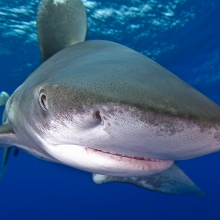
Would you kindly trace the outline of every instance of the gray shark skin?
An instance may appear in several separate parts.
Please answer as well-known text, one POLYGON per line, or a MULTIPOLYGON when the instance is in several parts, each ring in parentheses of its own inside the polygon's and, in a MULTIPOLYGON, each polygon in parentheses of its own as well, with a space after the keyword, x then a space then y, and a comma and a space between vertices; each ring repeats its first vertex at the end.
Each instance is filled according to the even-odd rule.
MULTIPOLYGON (((0 128, 0 147, 16 146, 33 155, 42 159, 63 164, 86 171, 95 173, 93 177, 105 176, 100 182, 93 178, 95 182, 100 183, 111 181, 128 182, 147 189, 170 194, 193 193, 199 195, 203 195, 202 191, 177 166, 173 164, 175 160, 183 160, 190 159, 219 151, 220 147, 220 107, 206 97, 160 65, 143 55, 122 45, 112 42, 100 40, 84 41, 80 38, 77 42, 66 40, 70 38, 76 39, 74 31, 69 31, 66 22, 71 22, 75 11, 84 11, 81 6, 71 7, 72 13, 68 13, 64 23, 60 22, 60 10, 64 13, 72 2, 71 0, 61 1, 43 0, 39 8, 37 21, 39 41, 42 53, 43 64, 27 78, 25 82, 12 94, 6 104, 5 113, 6 121, 0 128), (49 32, 46 27, 57 23, 57 30, 65 29, 64 35, 52 27, 49 32), (53 7, 50 23, 44 25, 48 18, 48 12, 53 7)), ((76 23, 72 26, 77 26, 76 30, 86 34, 86 24, 80 29, 82 23, 76 23)), ((86 20, 85 13, 77 13, 77 17, 86 20)))

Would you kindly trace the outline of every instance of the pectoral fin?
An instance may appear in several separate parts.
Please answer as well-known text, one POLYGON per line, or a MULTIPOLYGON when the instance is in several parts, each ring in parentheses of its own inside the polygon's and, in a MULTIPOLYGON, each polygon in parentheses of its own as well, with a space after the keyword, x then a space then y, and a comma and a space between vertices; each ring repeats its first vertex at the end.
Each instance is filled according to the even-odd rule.
POLYGON ((140 187, 150 190, 162 193, 170 194, 175 195, 188 193, 193 194, 200 196, 204 196, 204 194, 196 185, 178 166, 174 164, 172 167, 165 171, 159 174, 150 176, 142 177, 119 177, 109 176, 97 174, 93 174, 93 181, 98 184, 109 182, 123 182, 133 184, 140 187))
MULTIPOLYGON (((10 151, 11 147, 8 147, 4 149, 4 152, 2 161, 0 171, 0 181, 1 181, 4 175, 6 168, 10 151)), ((2 135, 3 144, 2 145, 3 147, 7 145, 4 144, 4 136, 7 137, 7 132, 9 136, 13 134, 10 133, 14 133, 14 132, 11 126, 7 123, 7 125, 3 125, 5 126, 1 127, 1 130, 0 139, 2 135)), ((0 94, 0 106, 4 106, 9 98, 9 94, 3 91, 0 94)), ((4 109, 2 120, 2 121, 4 124, 7 120, 6 113, 4 109)))
POLYGON ((15 146, 20 142, 18 138, 17 138, 12 126, 11 125, 10 123, 5 123, 0 126, 0 148, 8 147, 11 146, 15 146))
POLYGON ((12 127, 9 123, 4 123, 4 124, 0 126, 0 148, 5 148, 3 158, 1 165, 0 172, 0 181, 3 178, 6 168, 11 147, 12 146, 18 144, 19 142, 18 138, 16 136, 12 127))
MULTIPOLYGON (((8 160, 10 153, 12 147, 8 147, 4 149, 4 152, 1 166, 0 171, 0 181, 1 181, 5 173, 8 161, 8 160)), ((13 155, 16 157, 17 156, 19 151, 17 147, 15 147, 13 153, 13 155)))
POLYGON ((0 173, 0 181, 1 181, 4 175, 6 168, 6 167, 8 160, 9 155, 11 148, 12 147, 7 147, 9 148, 5 148, 4 151, 3 160, 2 161, 0 173))
POLYGON ((13 156, 16 157, 17 157, 19 153, 19 149, 16 147, 14 147, 13 156))

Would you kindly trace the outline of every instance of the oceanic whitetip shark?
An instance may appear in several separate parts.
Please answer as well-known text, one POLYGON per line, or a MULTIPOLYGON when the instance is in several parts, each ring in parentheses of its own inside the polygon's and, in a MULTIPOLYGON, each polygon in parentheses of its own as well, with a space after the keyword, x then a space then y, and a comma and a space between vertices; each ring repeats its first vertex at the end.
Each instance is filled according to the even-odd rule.
POLYGON ((81 0, 43 0, 40 4, 37 16, 37 28, 38 38, 42 55, 42 65, 30 75, 22 85, 15 90, 6 103, 5 112, 5 121, 0 128, 0 147, 15 146, 39 158, 63 164, 93 173, 93 182, 100 183, 115 181, 131 183, 147 189, 170 194, 192 193, 203 196, 203 193, 173 161, 191 159, 218 151, 220 147, 220 110, 219 106, 151 59, 131 49, 116 43, 102 40, 95 40, 85 41, 87 29, 86 13, 81 0))

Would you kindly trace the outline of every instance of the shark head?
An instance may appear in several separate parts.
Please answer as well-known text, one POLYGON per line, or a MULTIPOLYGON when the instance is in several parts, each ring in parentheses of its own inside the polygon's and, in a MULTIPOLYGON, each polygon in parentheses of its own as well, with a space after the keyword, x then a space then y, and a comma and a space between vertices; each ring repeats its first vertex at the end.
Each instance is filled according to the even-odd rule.
POLYGON ((136 176, 144 176, 159 173, 169 168, 172 164, 173 160, 188 159, 199 156, 218 150, 219 146, 219 140, 217 136, 219 131, 218 123, 219 107, 171 73, 150 59, 124 46, 109 41, 88 41, 68 47, 59 52, 42 64, 15 92, 10 98, 6 106, 6 112, 8 120, 16 134, 25 143, 29 146, 25 148, 44 154, 52 160, 85 170, 93 172, 111 175, 136 176), (209 108, 208 114, 203 111, 209 108), (183 102, 179 102, 180 98, 183 102))
MULTIPOLYGON (((30 153, 40 156, 40 157, 56 161, 85 170, 93 172, 114 175, 149 175, 164 171, 173 164, 173 160, 161 160, 156 157, 150 158, 143 147, 143 140, 140 139, 143 134, 144 125, 140 120, 142 112, 133 104, 128 102, 123 103, 115 92, 111 91, 107 88, 109 80, 104 78, 110 76, 103 74, 99 77, 101 71, 96 70, 99 57, 105 50, 105 46, 110 47, 118 47, 119 45, 110 42, 100 41, 91 41, 84 46, 80 45, 67 48, 50 59, 40 66, 12 95, 8 101, 6 107, 6 113, 8 121, 11 124, 16 135, 19 139, 23 148, 30 153), (82 57, 77 58, 79 51, 88 50, 87 48, 90 44, 101 49, 102 53, 98 52, 97 59, 93 62, 89 61, 89 64, 84 63, 82 57), (74 64, 77 59, 84 64, 74 64), (90 65, 91 76, 86 68, 90 65), (141 140, 140 145, 136 140, 141 140), (94 72, 95 78, 92 77, 94 72)), ((96 50, 95 48, 92 56, 96 56, 96 50)), ((119 89, 122 85, 114 85, 119 89)), ((105 67, 98 66, 102 71, 105 67)), ((126 96, 122 92, 120 96, 126 96)), ((122 68, 120 63, 118 68, 122 68)), ((114 83, 113 78, 111 83, 114 83)))

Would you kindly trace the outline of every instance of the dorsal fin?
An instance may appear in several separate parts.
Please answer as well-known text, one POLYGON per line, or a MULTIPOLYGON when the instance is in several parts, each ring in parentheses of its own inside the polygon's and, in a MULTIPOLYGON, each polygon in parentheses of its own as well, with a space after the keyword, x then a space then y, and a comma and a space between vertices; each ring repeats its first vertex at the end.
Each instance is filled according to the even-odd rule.
POLYGON ((42 62, 43 62, 56 53, 62 49, 71 45, 84 41, 86 36, 87 30, 87 19, 85 9, 81 0, 42 0, 39 6, 37 16, 37 29, 38 39, 42 56, 42 62))

